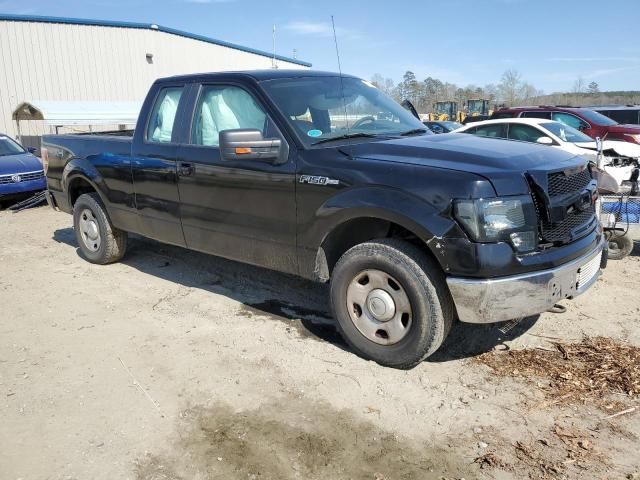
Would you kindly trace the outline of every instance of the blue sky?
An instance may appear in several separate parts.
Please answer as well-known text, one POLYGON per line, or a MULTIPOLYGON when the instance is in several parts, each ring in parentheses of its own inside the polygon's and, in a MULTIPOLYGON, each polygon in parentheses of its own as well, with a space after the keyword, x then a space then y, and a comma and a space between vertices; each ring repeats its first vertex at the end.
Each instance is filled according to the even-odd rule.
POLYGON ((577 77, 598 82, 602 90, 640 89, 640 0, 446 0, 348 1, 344 0, 88 0, 0 0, 0 13, 12 13, 78 17, 155 23, 265 50, 272 50, 272 24, 277 24, 277 53, 291 57, 295 48, 298 58, 313 63, 314 68, 335 71, 337 66, 329 16, 335 15, 343 71, 367 78, 377 72, 398 81, 407 69, 414 71, 419 79, 431 76, 463 85, 497 83, 503 70, 513 68, 521 72, 525 80, 548 93, 571 88, 577 77))

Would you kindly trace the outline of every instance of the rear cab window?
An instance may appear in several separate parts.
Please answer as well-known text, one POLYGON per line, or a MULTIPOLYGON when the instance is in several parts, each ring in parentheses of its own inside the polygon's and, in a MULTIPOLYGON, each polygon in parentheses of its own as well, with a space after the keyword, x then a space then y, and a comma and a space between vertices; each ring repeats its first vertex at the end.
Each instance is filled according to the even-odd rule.
POLYGON ((156 143, 170 143, 172 140, 176 115, 182 94, 184 90, 184 86, 173 86, 161 88, 157 96, 148 122, 146 134, 146 141, 156 143))

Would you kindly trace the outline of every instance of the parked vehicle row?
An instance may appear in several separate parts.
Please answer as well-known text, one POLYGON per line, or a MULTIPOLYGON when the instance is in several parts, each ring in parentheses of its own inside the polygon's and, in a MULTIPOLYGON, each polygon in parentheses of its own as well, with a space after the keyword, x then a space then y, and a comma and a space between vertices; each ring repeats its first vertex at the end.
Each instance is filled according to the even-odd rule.
POLYGON ((47 135, 42 139, 51 206, 72 214, 79 248, 86 260, 101 264, 118 261, 124 255, 130 233, 331 284, 329 301, 340 332, 355 352, 382 364, 400 368, 410 368, 439 349, 455 320, 476 323, 500 322, 543 312, 562 299, 575 297, 590 288, 607 262, 606 244, 595 212, 596 182, 586 158, 535 143, 515 142, 459 134, 432 135, 421 122, 369 83, 355 77, 311 71, 272 70, 179 76, 156 81, 147 95, 133 137, 86 135, 47 135))
MULTIPOLYGON (((456 130, 459 133, 468 133, 483 137, 500 138, 542 144, 563 150, 573 154, 585 156, 595 162, 598 152, 597 141, 580 131, 564 123, 538 118, 524 118, 506 118, 495 120, 489 120, 468 125, 456 130)), ((605 140, 602 144, 602 149, 610 167, 606 170, 621 184, 623 180, 628 180, 640 157, 640 145, 619 140, 605 140)))
POLYGON ((593 139, 599 138, 609 140, 618 140, 640 144, 640 125, 627 125, 621 124, 602 114, 588 108, 551 106, 537 106, 533 107, 524 107, 504 108, 494 111, 489 119, 516 118, 539 118, 558 121, 581 131, 593 139))

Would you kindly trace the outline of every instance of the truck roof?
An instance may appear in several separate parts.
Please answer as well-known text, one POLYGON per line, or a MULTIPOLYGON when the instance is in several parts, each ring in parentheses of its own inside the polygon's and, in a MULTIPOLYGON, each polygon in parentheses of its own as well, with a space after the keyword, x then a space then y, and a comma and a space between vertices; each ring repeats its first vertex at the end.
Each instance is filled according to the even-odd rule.
MULTIPOLYGON (((313 70, 299 69, 265 69, 263 70, 231 71, 217 72, 199 73, 166 77, 158 79, 157 82, 177 81, 187 81, 200 80, 204 81, 222 79, 242 79, 251 78, 258 82, 268 80, 288 78, 315 77, 336 77, 341 75, 339 73, 313 70)), ((358 78, 353 76, 342 74, 346 78, 358 78)))

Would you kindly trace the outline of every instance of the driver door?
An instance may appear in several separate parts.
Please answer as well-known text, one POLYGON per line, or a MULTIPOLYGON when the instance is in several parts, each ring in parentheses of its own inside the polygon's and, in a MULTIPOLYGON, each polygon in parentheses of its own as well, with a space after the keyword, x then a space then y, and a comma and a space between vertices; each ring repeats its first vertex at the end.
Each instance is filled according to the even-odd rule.
POLYGON ((219 131, 248 128, 261 130, 265 138, 280 138, 283 146, 289 147, 286 140, 272 120, 267 110, 253 94, 240 85, 228 84, 196 84, 196 97, 188 143, 178 148, 178 186, 181 205, 181 219, 187 247, 244 262, 297 274, 296 246, 295 151, 282 162, 245 159, 224 160, 220 154, 219 131))

